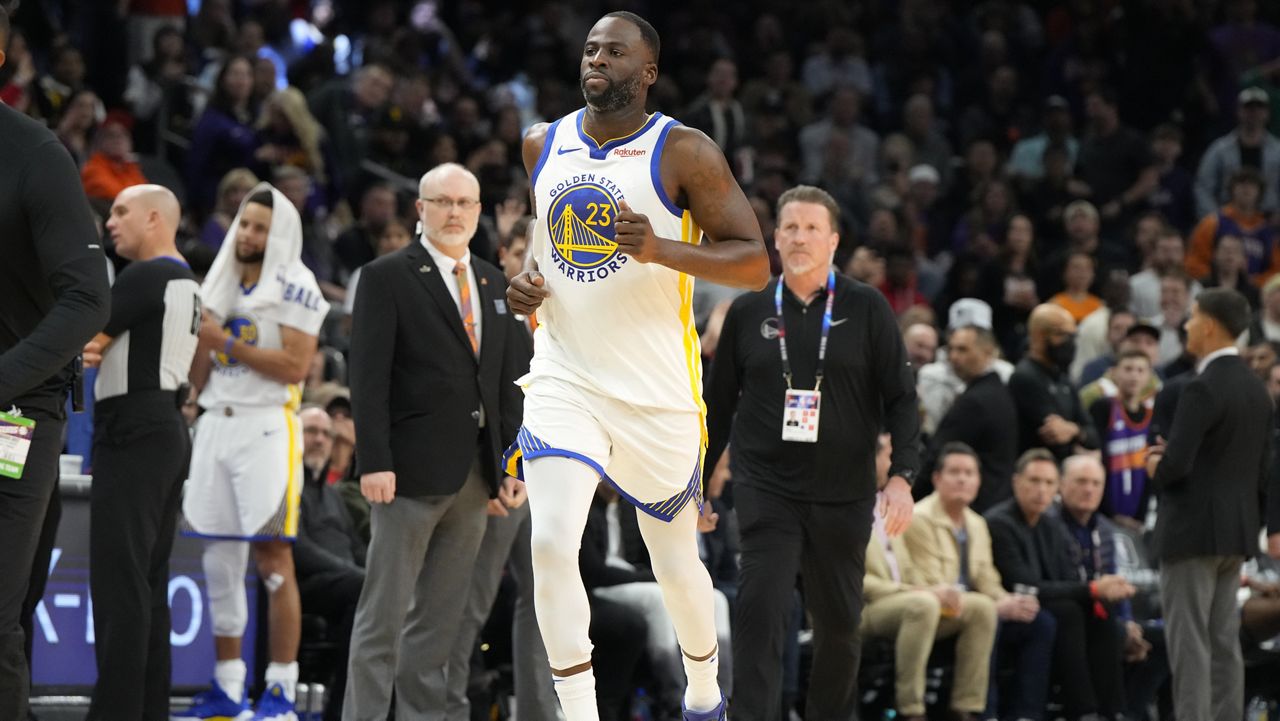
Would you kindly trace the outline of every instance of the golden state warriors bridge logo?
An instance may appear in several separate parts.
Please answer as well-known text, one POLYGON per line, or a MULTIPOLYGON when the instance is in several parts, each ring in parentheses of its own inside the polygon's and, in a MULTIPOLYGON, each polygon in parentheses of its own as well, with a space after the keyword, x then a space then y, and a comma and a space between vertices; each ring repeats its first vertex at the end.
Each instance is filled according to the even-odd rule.
POLYGON ((604 279, 617 272, 628 262, 629 256, 619 253, 614 238, 614 224, 619 207, 613 194, 593 176, 588 176, 584 181, 567 184, 564 190, 553 193, 553 199, 548 218, 555 265, 567 278, 581 282, 593 282, 604 279))
MULTIPOLYGON (((251 318, 240 316, 233 316, 224 323, 223 328, 234 337, 248 345, 257 345, 259 333, 255 321, 251 318)), ((234 358, 227 356, 223 351, 216 351, 215 356, 218 365, 225 367, 232 367, 239 366, 240 362, 234 358)))

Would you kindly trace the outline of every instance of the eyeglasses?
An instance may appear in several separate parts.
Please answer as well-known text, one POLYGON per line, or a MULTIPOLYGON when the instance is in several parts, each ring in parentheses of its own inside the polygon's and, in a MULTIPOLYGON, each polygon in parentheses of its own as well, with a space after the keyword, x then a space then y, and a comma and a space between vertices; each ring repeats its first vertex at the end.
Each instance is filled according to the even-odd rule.
POLYGON ((437 197, 433 198, 422 198, 420 199, 432 205, 438 210, 447 211, 453 207, 457 207, 461 211, 469 211, 475 209, 480 205, 480 201, 475 199, 455 199, 444 197, 437 197))

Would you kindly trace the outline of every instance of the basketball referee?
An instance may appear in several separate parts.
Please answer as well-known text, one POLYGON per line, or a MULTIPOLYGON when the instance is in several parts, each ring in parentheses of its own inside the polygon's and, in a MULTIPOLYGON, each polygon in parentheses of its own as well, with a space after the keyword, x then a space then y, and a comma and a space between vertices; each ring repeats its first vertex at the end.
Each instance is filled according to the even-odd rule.
MULTIPOLYGON (((73 375, 71 363, 86 342, 107 321, 109 294, 105 263, 79 176, 71 157, 52 132, 39 123, 0 103, 0 413, 0 493, 0 656, 0 719, 25 719, 28 711, 29 679, 22 626, 23 608, 29 585, 42 586, 47 575, 47 561, 33 574, 40 532, 57 479, 66 392, 73 375)), ((0 67, 9 35, 8 15, 0 5, 0 67)))
POLYGON ((118 255, 133 261, 118 277, 112 289, 112 313, 105 329, 84 348, 85 365, 99 365, 94 423, 94 476, 91 487, 90 571, 98 675, 88 719, 165 721, 169 718, 170 622, 167 593, 169 559, 174 537, 182 483, 189 467, 190 441, 179 407, 196 347, 201 315, 198 283, 174 244, 181 213, 178 201, 170 191, 154 184, 125 188, 114 201, 106 226, 118 255))

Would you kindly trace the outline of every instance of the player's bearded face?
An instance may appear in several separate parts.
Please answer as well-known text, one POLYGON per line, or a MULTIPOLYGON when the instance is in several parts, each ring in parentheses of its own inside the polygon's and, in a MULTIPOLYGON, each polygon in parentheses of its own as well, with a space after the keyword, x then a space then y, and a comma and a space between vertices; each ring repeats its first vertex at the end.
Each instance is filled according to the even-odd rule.
POLYGON ((597 112, 609 112, 618 110, 632 104, 638 96, 641 88, 642 80, 641 70, 637 69, 631 76, 618 80, 611 78, 606 78, 606 85, 602 91, 594 92, 588 88, 587 79, 589 73, 593 79, 601 77, 597 72, 588 68, 580 78, 580 84, 586 104, 597 112))

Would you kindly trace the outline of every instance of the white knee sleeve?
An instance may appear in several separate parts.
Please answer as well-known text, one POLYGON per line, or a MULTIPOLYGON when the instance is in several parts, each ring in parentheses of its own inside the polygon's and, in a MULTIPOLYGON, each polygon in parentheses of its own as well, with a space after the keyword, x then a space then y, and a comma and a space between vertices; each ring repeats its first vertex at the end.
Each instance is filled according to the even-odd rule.
POLYGON ((202 558, 214 635, 221 637, 241 637, 247 624, 248 612, 244 581, 248 561, 249 543, 240 541, 212 541, 207 544, 202 558))

